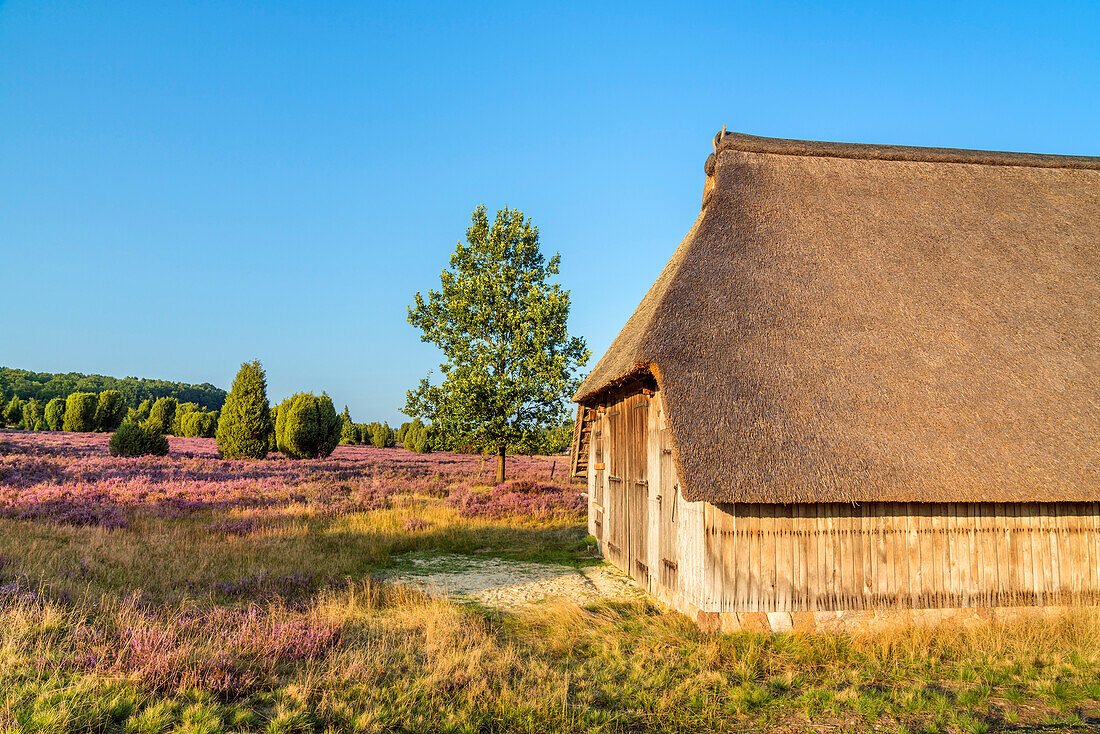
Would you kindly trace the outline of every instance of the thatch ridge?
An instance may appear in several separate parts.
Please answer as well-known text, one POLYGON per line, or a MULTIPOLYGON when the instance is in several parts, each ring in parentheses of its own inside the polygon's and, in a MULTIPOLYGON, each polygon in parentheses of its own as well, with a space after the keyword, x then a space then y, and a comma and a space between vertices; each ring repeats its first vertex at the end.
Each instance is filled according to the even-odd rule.
MULTIPOLYGON (((714 139, 715 152, 734 151, 817 157, 829 157, 874 160, 943 163, 962 163, 984 165, 1100 170, 1100 157, 1058 155, 945 148, 811 141, 764 137, 728 132, 719 132, 714 139)), ((713 162, 708 160, 708 170, 713 162)))
POLYGON ((688 500, 747 502, 912 501, 1095 501, 1100 497, 1100 161, 1041 155, 1048 164, 992 163, 1000 153, 960 160, 833 155, 832 144, 803 144, 815 152, 799 154, 770 140, 726 134, 710 167, 703 211, 645 298, 575 396, 590 402, 610 386, 642 370, 654 374, 662 393, 681 485, 688 500), (1052 159, 1073 161, 1075 165, 1051 165, 1052 159))

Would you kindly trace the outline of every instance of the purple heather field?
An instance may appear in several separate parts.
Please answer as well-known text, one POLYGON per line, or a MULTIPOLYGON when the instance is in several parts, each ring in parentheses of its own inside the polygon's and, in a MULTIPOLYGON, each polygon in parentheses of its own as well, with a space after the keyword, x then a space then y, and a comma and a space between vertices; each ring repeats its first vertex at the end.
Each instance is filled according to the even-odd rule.
MULTIPOLYGON (((366 446, 339 446, 328 459, 292 460, 273 453, 261 461, 222 460, 214 439, 169 437, 170 451, 166 457, 117 458, 108 453, 109 434, 28 432, 0 433, 0 516, 62 524, 124 528, 138 515, 173 518, 233 508, 263 510, 301 503, 322 514, 340 514, 387 508, 396 495, 426 495, 440 498, 464 516, 542 520, 580 517, 585 507, 584 490, 565 481, 568 457, 518 456, 508 458, 509 480, 492 487, 493 457, 448 453, 417 454, 398 448, 382 449, 366 446)), ((248 532, 263 515, 224 519, 210 524, 210 530, 232 533, 248 532)))

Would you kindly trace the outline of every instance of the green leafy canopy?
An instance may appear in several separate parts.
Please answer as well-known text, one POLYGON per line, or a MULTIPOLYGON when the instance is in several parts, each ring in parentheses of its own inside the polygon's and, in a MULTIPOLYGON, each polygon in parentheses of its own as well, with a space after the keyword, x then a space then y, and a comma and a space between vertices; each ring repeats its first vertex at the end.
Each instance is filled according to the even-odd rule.
POLYGON ((562 421, 566 400, 580 385, 574 374, 591 356, 582 339, 567 334, 570 294, 551 279, 559 273, 560 254, 546 260, 540 251, 538 230, 519 210, 503 208, 490 226, 484 205, 474 210, 465 243, 459 242, 450 260, 450 269, 442 271, 440 291, 430 290, 426 300, 419 292, 408 312, 408 321, 422 331, 421 341, 434 343, 444 354, 441 385, 431 385, 431 375, 407 395, 406 414, 431 420, 433 428, 468 446, 498 451, 548 424, 562 421))

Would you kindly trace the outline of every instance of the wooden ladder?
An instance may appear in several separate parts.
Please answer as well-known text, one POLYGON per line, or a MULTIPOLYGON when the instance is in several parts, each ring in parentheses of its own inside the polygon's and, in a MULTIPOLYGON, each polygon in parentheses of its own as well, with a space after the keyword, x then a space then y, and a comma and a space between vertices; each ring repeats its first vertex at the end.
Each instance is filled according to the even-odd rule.
POLYGON ((595 416, 595 410, 579 404, 575 421, 571 452, 572 478, 587 478, 589 451, 591 439, 591 426, 595 416))

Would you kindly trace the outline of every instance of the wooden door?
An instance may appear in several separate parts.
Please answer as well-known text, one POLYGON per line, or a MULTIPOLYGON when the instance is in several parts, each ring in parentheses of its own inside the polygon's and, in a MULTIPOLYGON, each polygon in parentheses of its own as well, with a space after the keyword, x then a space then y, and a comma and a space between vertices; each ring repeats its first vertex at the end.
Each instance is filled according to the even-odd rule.
POLYGON ((592 487, 594 510, 593 533, 599 543, 606 543, 607 538, 604 528, 608 514, 607 507, 607 500, 604 489, 606 485, 606 472, 604 447, 606 428, 606 417, 601 414, 593 422, 592 426, 590 467, 593 474, 593 482, 592 487))
POLYGON ((605 546, 605 554, 612 563, 622 569, 628 569, 629 533, 630 520, 626 484, 627 465, 624 441, 626 434, 627 413, 621 401, 614 401, 609 406, 606 414, 607 440, 605 453, 607 477, 604 520, 605 546))
POLYGON ((648 560, 649 506, 649 491, 647 477, 647 439, 649 398, 643 394, 636 394, 624 400, 625 426, 624 446, 626 455, 624 483, 627 488, 628 502, 629 534, 628 571, 643 588, 648 588, 649 575, 648 560))
POLYGON ((659 442, 660 450, 658 455, 660 484, 658 490, 659 514, 659 556, 661 566, 658 570, 660 583, 670 590, 678 590, 678 576, 679 562, 677 549, 678 527, 677 509, 679 491, 676 482, 673 464, 671 440, 669 431, 663 424, 663 415, 659 422, 659 442))

